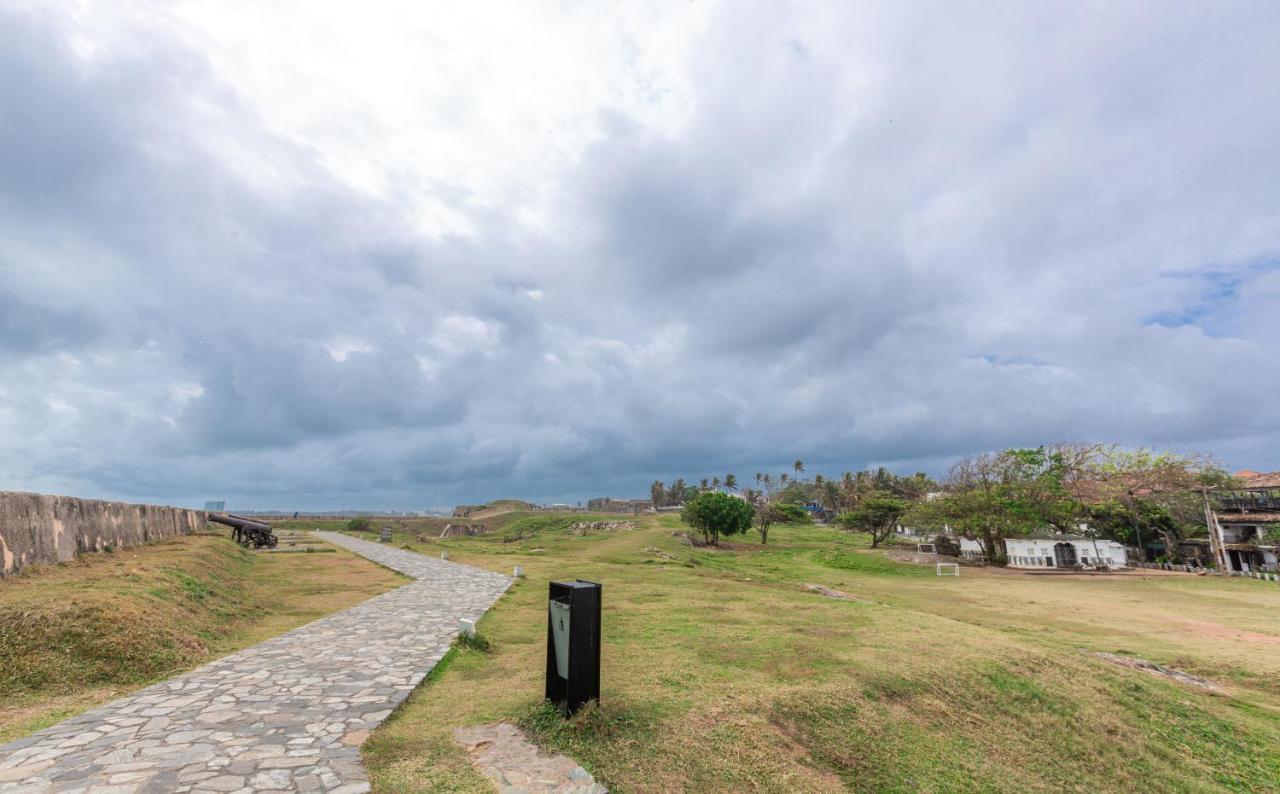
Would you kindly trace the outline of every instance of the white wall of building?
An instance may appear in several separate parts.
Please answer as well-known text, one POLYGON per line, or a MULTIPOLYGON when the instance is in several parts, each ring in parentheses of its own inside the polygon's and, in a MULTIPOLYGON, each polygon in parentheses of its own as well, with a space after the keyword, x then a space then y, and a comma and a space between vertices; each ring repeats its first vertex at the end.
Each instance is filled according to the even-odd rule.
POLYGON ((1074 547, 1076 560, 1082 565, 1117 567, 1127 567, 1127 552, 1123 545, 1113 541, 1103 540, 1055 538, 1018 538, 1006 540, 1009 567, 1032 569, 1058 567, 1055 546, 1061 543, 1069 544, 1074 547))

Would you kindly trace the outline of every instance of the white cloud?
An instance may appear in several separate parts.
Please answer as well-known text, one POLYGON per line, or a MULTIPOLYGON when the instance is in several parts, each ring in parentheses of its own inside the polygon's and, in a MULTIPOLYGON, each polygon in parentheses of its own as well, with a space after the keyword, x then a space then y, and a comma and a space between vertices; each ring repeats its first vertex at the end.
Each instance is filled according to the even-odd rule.
POLYGON ((325 344, 325 348, 333 361, 341 363, 346 362, 352 353, 368 353, 374 350, 373 346, 365 342, 348 337, 336 337, 325 344))
POLYGON ((1279 468, 1275 363, 1280 269, 1280 53, 1280 11, 1266 2, 1201 8, 853 5, 799 6, 714 2, 568 7, 559 4, 95 2, 70 7, 34 3, 0 10, 0 108, 0 363, 0 467, 12 486, 197 503, 212 494, 259 506, 438 504, 509 493, 544 499, 641 490, 654 478, 764 469, 802 456, 817 470, 882 462, 936 468, 960 453, 1076 437, 1205 449, 1252 468, 1279 468))

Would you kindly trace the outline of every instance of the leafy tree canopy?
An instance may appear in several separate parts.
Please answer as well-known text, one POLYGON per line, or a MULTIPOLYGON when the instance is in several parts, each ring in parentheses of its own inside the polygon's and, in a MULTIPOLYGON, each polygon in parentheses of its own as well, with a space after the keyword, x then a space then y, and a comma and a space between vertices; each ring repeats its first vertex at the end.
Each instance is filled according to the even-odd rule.
POLYGON ((846 529, 865 532, 871 535, 873 548, 893 533, 898 523, 908 511, 911 505, 908 501, 890 496, 874 496, 867 499, 850 511, 839 516, 836 521, 846 529))
POLYGON ((756 514, 755 509, 746 500, 715 491, 704 491, 687 502, 682 513, 682 520, 688 525, 701 533, 706 541, 713 545, 717 544, 720 537, 744 533, 750 528, 756 514))

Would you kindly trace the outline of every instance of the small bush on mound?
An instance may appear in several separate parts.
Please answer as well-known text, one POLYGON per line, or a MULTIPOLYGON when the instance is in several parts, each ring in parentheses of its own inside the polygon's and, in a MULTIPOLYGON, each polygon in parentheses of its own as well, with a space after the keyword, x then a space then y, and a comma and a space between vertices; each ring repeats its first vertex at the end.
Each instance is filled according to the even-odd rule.
POLYGON ((352 531, 363 532, 372 530, 372 523, 368 518, 362 517, 351 519, 347 524, 347 530, 352 531))
POLYGON ((700 494, 688 502, 681 515, 684 522, 701 533, 707 543, 714 545, 718 543, 719 537, 745 533, 751 527, 755 517, 755 509, 744 500, 716 491, 708 491, 700 494))

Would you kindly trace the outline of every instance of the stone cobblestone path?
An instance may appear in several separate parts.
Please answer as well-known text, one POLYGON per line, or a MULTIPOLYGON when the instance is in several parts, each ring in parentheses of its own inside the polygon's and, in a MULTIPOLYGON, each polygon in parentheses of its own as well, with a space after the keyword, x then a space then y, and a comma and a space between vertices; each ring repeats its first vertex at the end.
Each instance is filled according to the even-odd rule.
POLYGON ((478 619, 511 584, 507 576, 333 533, 315 533, 319 537, 414 578, 414 582, 360 604, 0 747, 0 792, 80 792, 84 794, 126 794, 130 792, 254 792, 287 791, 353 794, 370 790, 358 746, 406 697, 448 650, 461 618, 478 619))

